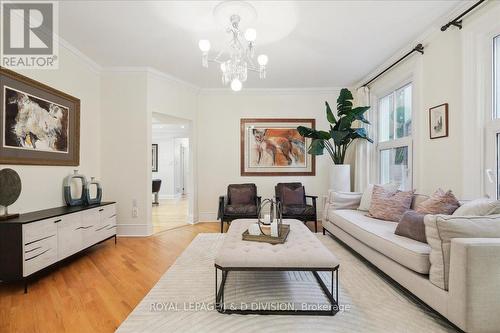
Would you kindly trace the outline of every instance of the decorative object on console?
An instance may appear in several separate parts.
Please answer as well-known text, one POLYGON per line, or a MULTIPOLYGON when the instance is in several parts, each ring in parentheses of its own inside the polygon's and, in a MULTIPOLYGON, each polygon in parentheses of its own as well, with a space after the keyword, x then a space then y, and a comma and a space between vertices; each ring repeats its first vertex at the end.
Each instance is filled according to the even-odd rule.
POLYGON ((398 222, 400 221, 404 213, 410 209, 413 199, 414 191, 398 191, 394 192, 385 190, 382 186, 374 185, 373 189, 371 205, 369 211, 369 216, 372 217, 383 220, 398 222))
POLYGON ((416 212, 424 214, 441 214, 450 215, 461 205, 457 199, 454 195, 451 190, 444 192, 440 187, 431 197, 424 201, 419 204, 416 208, 416 212))
POLYGON ((233 91, 240 91, 248 76, 248 71, 259 72, 259 78, 263 80, 266 76, 266 68, 268 61, 267 55, 262 54, 257 57, 258 66, 254 61, 255 52, 256 30, 252 28, 248 28, 243 35, 240 29, 240 23, 243 19, 248 26, 256 18, 257 14, 254 7, 249 3, 242 1, 223 1, 214 8, 214 15, 217 21, 223 21, 226 27, 226 32, 232 36, 227 49, 220 50, 214 58, 209 59, 209 53, 211 46, 210 41, 205 39, 199 41, 199 47, 202 52, 202 66, 208 69, 208 62, 213 62, 219 65, 222 73, 222 83, 225 85, 230 83, 230 86, 233 91))
POLYGON ((439 138, 446 137, 449 135, 448 130, 449 125, 448 116, 448 102, 443 104, 439 105, 429 109, 429 123, 430 139, 434 139, 439 138))
POLYGON ((87 204, 87 200, 88 182, 85 176, 78 173, 78 170, 74 170, 74 173, 65 177, 63 185, 64 196, 67 206, 81 206, 87 204), (80 179, 81 183, 81 197, 77 199, 72 197, 72 188, 73 180, 77 180, 80 179))
POLYGON ((359 121, 366 124, 371 124, 364 116, 365 112, 369 110, 370 106, 365 106, 353 107, 353 97, 351 92, 344 87, 340 92, 337 102, 337 118, 333 113, 328 103, 325 101, 327 121, 331 124, 328 131, 317 130, 303 126, 297 128, 301 135, 312 140, 308 149, 308 153, 314 155, 323 155, 325 148, 334 163, 330 176, 330 189, 347 192, 350 191, 350 166, 344 164, 347 148, 357 139, 361 139, 373 142, 368 136, 366 129, 361 127, 353 127, 354 121, 359 121))
POLYGON ((240 128, 241 135, 240 146, 240 164, 242 176, 311 176, 315 175, 315 155, 306 154, 306 146, 310 144, 311 139, 303 137, 298 131, 297 125, 315 127, 315 119, 241 119, 240 128))
POLYGON ((18 217, 20 214, 8 214, 8 206, 13 205, 19 197, 22 189, 22 185, 21 180, 18 174, 14 169, 5 168, 0 171, 0 206, 4 206, 4 214, 0 216, 0 221, 18 217))
POLYGON ((90 205, 100 204, 102 199, 102 187, 100 182, 95 179, 95 177, 91 177, 91 181, 87 183, 89 184, 88 185, 85 190, 85 199, 87 204, 90 205), (94 184, 96 187, 96 195, 93 199, 91 196, 91 188, 94 184))
POLYGON ((152 172, 158 172, 158 144, 152 144, 152 172))
POLYGON ((3 143, 0 147, 0 164, 15 164, 79 166, 80 115, 80 100, 22 75, 4 68, 0 68, 0 138, 3 143))

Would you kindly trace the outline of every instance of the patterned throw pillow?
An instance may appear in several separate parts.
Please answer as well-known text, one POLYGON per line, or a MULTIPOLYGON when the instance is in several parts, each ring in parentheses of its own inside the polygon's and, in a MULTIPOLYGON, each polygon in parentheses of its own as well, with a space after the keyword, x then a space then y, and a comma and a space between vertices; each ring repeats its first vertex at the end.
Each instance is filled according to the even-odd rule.
MULTIPOLYGON (((369 209, 371 205, 372 196, 374 184, 369 184, 363 193, 361 199, 358 209, 358 210, 365 211, 369 211, 369 209)), ((378 185, 381 186, 388 191, 395 192, 398 190, 400 184, 398 183, 388 183, 386 184, 382 184, 378 185)))
POLYGON ((420 203, 415 210, 419 213, 424 214, 440 214, 451 215, 460 205, 457 199, 453 194, 451 190, 444 192, 440 187, 430 198, 420 203))
POLYGON ((385 190, 382 186, 374 185, 371 204, 369 211, 369 216, 379 219, 390 221, 399 222, 401 219, 404 213, 410 209, 413 197, 414 191, 398 191, 394 192, 385 190))

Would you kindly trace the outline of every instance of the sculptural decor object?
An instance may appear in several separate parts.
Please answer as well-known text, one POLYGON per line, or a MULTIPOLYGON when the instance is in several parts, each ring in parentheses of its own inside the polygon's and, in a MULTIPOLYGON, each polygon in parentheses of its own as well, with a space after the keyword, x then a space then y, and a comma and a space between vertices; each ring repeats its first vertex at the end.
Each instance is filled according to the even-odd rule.
POLYGON ((89 205, 100 204, 102 199, 102 187, 100 182, 95 179, 95 177, 91 177, 91 181, 89 182, 87 187, 85 191, 85 199, 87 204, 89 205), (91 188, 94 184, 96 187, 96 195, 93 199, 91 196, 91 188))
POLYGON ((88 184, 87 180, 85 176, 78 173, 78 170, 74 170, 74 173, 65 177, 63 187, 65 201, 68 206, 76 206, 85 205, 87 202, 86 197, 88 189, 88 184), (80 179, 82 184, 82 190, 80 198, 76 199, 72 197, 71 188, 72 183, 74 179, 80 179))
POLYGON ((8 206, 12 205, 19 197, 22 189, 21 180, 17 172, 14 170, 7 168, 0 170, 0 206, 4 206, 4 214, 0 216, 0 221, 18 217, 20 214, 8 214, 8 206))

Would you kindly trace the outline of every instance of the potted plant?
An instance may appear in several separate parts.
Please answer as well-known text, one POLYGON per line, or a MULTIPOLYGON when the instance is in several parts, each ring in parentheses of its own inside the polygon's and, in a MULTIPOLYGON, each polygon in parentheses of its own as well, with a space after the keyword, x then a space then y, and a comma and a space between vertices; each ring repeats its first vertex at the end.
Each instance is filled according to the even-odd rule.
POLYGON ((330 176, 330 188, 339 191, 350 191, 350 165, 344 163, 347 150, 350 145, 357 139, 361 139, 373 142, 368 136, 366 129, 361 127, 352 127, 355 120, 367 124, 371 123, 363 116, 370 107, 368 106, 353 107, 353 95, 348 89, 342 88, 337 101, 337 116, 334 115, 327 101, 325 102, 327 119, 330 124, 330 131, 317 130, 299 125, 297 129, 302 136, 313 139, 308 149, 308 153, 314 155, 323 155, 326 149, 334 164, 330 176))

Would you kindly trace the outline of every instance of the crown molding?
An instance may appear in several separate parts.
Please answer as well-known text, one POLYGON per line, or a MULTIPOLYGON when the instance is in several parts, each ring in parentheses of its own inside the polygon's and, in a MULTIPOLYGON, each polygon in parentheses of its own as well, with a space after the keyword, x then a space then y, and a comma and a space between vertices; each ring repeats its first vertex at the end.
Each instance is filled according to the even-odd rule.
POLYGON ((225 88, 201 88, 199 95, 232 95, 236 96, 241 95, 285 95, 308 94, 312 95, 325 94, 329 94, 340 91, 344 87, 316 87, 294 88, 245 88, 238 92, 234 92, 229 87, 225 88))
POLYGON ((468 1, 461 1, 453 10, 448 13, 443 15, 434 21, 427 29, 414 39, 406 44, 381 64, 375 68, 369 73, 359 80, 353 85, 356 89, 362 86, 362 84, 375 76, 413 48, 416 44, 421 43, 424 47, 424 51, 430 40, 438 33, 445 33, 440 30, 442 25, 448 22, 458 15, 472 4, 468 1))
POLYGON ((130 73, 144 73, 152 75, 164 80, 181 85, 190 90, 196 94, 198 94, 200 90, 200 87, 189 82, 180 79, 176 77, 166 73, 158 70, 152 67, 144 66, 112 66, 108 67, 103 67, 101 72, 130 73))
POLYGON ((84 62, 94 73, 99 74, 100 74, 102 70, 102 66, 100 65, 82 52, 70 43, 58 35, 57 34, 58 43, 59 41, 59 46, 64 48, 72 53, 78 58, 84 62))

